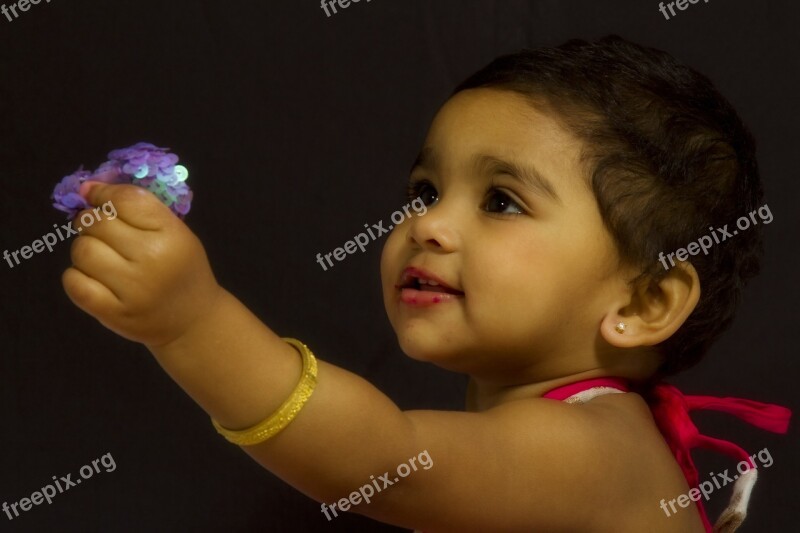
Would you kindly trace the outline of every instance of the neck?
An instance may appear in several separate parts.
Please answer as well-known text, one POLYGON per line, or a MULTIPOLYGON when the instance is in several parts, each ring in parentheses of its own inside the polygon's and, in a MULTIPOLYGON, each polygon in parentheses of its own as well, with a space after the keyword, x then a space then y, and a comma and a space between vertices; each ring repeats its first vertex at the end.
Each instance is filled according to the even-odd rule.
POLYGON ((530 368, 526 371, 515 370, 512 375, 485 375, 471 374, 467 390, 466 409, 473 412, 484 411, 511 401, 541 397, 550 390, 575 382, 602 377, 620 377, 635 382, 645 381, 654 375, 662 361, 661 357, 647 351, 627 350, 624 354, 620 352, 609 352, 585 362, 577 367, 586 369, 576 372, 563 365, 559 368, 545 367, 530 368), (525 382, 520 383, 520 376, 525 376, 525 382))
POLYGON ((549 391, 571 383, 601 377, 615 377, 619 374, 610 373, 605 369, 594 369, 584 372, 557 377, 527 384, 509 386, 481 380, 471 376, 467 389, 466 406, 467 411, 477 412, 484 411, 509 402, 524 399, 539 398, 549 391))

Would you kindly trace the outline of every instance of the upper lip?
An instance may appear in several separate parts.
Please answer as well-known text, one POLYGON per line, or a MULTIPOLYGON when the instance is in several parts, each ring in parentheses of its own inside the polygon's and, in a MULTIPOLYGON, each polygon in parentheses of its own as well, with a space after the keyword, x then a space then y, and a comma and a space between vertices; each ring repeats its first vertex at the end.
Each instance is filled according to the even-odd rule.
POLYGON ((418 267, 410 266, 404 269, 401 275, 400 280, 396 288, 400 289, 404 288, 415 287, 417 283, 420 279, 435 283, 448 292, 456 294, 464 294, 461 290, 453 287, 437 275, 418 267))

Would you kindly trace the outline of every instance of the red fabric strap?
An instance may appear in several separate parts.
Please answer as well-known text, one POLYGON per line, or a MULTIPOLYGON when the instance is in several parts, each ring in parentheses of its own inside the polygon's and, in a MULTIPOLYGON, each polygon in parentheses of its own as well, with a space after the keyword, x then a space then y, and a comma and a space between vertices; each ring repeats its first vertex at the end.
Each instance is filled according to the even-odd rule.
MULTIPOLYGON (((674 386, 664 383, 659 383, 649 388, 635 391, 643 396, 649 405, 655 422, 682 470, 690 488, 698 487, 699 481, 698 473, 690 454, 692 448, 699 447, 723 453, 741 461, 747 461, 751 467, 755 466, 747 452, 734 443, 702 435, 692 421, 689 415, 692 410, 703 409, 714 410, 731 414, 750 424, 765 430, 777 433, 787 433, 791 413, 789 409, 777 405, 730 397, 722 398, 706 396, 685 396, 674 386)), ((577 393, 596 387, 610 387, 627 392, 631 389, 626 380, 619 378, 600 378, 578 382, 549 391, 542 397, 559 400, 563 400, 577 393)), ((698 508, 707 531, 713 530, 701 502, 697 501, 698 508)))

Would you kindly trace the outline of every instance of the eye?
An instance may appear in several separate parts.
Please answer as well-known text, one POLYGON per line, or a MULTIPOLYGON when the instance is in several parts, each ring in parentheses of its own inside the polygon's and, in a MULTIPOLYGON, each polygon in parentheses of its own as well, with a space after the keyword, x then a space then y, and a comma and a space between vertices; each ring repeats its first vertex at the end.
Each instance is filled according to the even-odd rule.
POLYGON ((509 195, 498 189, 491 189, 488 194, 484 209, 488 212, 503 214, 524 214, 523 210, 509 195))
POLYGON ((429 206, 438 201, 439 197, 438 191, 436 189, 428 180, 421 180, 414 182, 410 182, 407 188, 408 199, 413 200, 419 197, 425 206, 429 206))

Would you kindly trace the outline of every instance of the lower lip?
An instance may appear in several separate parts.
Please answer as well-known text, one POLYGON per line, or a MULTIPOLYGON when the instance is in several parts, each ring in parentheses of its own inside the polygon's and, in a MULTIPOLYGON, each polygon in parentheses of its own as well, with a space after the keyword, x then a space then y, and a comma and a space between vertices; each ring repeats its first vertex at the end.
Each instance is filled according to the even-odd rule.
POLYGON ((400 298, 402 302, 408 305, 418 307, 425 307, 455 301, 463 297, 463 295, 459 295, 446 293, 428 291, 424 291, 408 288, 402 288, 400 294, 400 298))

